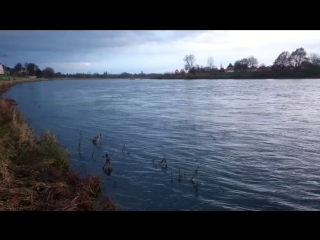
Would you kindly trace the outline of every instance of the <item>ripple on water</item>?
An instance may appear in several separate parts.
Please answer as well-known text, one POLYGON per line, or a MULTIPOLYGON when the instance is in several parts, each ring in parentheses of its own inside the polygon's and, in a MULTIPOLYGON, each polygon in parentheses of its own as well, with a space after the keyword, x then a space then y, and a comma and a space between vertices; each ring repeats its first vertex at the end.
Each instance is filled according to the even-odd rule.
POLYGON ((49 128, 54 134, 59 135, 59 142, 71 150, 70 164, 73 170, 83 176, 94 174, 99 175, 103 181, 102 192, 107 194, 125 210, 297 210, 320 210, 320 192, 318 188, 320 180, 319 143, 320 109, 318 105, 320 84, 319 80, 258 80, 230 80, 164 81, 96 80, 80 81, 55 81, 21 84, 13 88, 4 95, 14 99, 38 134, 41 130, 49 128), (113 170, 111 176, 105 175, 102 169, 104 161, 103 154, 113 152, 112 160, 113 170), (102 139, 98 146, 94 146, 90 139, 102 132, 102 139), (158 164, 163 158, 167 158, 168 168, 163 170, 158 164), (78 152, 80 131, 82 130, 81 157, 78 152), (199 165, 198 176, 194 182, 190 180, 199 165), (183 173, 183 178, 179 181, 179 168, 183 173), (121 151, 125 144, 124 155, 121 151))

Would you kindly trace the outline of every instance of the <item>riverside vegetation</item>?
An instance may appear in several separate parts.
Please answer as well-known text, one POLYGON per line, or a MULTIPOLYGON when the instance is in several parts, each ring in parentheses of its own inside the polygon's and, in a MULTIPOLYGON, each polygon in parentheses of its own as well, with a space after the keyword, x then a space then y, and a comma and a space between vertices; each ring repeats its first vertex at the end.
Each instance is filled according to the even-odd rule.
POLYGON ((272 65, 267 66, 263 63, 259 63, 257 57, 251 56, 237 60, 232 64, 231 62, 225 69, 220 63, 220 68, 216 67, 212 56, 208 57, 207 62, 207 66, 202 66, 196 63, 197 59, 193 54, 187 55, 183 58, 184 68, 179 70, 164 72, 166 73, 149 73, 147 74, 142 71, 139 73, 122 72, 121 74, 115 74, 105 71, 101 74, 97 72, 77 73, 70 73, 65 74, 60 72, 56 72, 52 67, 47 67, 42 70, 34 63, 18 63, 12 68, 7 67, 6 72, 10 74, 2 77, 3 79, 16 78, 28 78, 29 75, 37 78, 50 79, 129 79, 215 79, 316 79, 320 78, 320 55, 317 53, 308 53, 305 49, 301 47, 292 52, 286 51, 281 52, 275 59, 272 65))
POLYGON ((25 80, 9 81, 0 81, 0 211, 41 210, 46 210, 50 211, 55 210, 71 211, 88 210, 98 210, 117 211, 121 209, 108 196, 101 196, 100 191, 100 179, 96 176, 81 179, 74 173, 69 170, 69 165, 68 161, 69 153, 67 149, 63 149, 59 144, 55 136, 48 131, 39 136, 36 135, 31 127, 26 122, 21 112, 16 109, 16 102, 11 99, 5 99, 1 95, 16 83, 26 82, 25 80))

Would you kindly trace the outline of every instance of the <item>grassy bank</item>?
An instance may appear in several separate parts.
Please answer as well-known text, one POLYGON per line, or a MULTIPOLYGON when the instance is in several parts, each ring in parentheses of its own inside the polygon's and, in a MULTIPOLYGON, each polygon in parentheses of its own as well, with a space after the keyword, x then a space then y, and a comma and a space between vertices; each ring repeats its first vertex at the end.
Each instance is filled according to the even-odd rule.
POLYGON ((69 210, 73 211, 86 210, 103 210, 116 211, 120 209, 110 198, 100 196, 100 180, 97 176, 81 179, 74 173, 68 171, 69 165, 68 160, 69 154, 68 150, 62 148, 55 137, 50 132, 46 132, 39 136, 35 135, 33 129, 28 126, 24 119, 22 114, 15 108, 16 104, 15 100, 1 98, 1 95, 13 85, 17 83, 26 81, 21 79, 14 81, 0 81, 0 210, 4 211, 7 210, 69 210))

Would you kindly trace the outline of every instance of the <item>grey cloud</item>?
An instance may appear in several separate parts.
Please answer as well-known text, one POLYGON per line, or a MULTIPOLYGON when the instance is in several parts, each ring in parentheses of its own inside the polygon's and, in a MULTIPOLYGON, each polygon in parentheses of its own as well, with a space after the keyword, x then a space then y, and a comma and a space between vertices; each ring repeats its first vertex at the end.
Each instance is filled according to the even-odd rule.
POLYGON ((0 51, 5 52, 73 52, 83 53, 101 49, 118 48, 143 44, 149 42, 153 42, 172 41, 196 35, 203 31, 125 31, 121 30, 117 31, 116 30, 110 31, 71 31, 67 30, 57 31, 50 30, 44 31, 24 31, 10 30, 8 31, 0 31, 0 51))

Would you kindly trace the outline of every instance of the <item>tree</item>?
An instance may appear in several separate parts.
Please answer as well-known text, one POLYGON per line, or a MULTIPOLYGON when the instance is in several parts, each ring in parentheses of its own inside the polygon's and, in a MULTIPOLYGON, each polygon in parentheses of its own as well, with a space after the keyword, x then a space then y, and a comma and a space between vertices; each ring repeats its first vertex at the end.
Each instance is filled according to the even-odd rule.
POLYGON ((27 61, 24 65, 24 66, 29 73, 31 75, 35 75, 38 68, 38 66, 36 64, 32 63, 27 63, 27 61))
POLYGON ((303 49, 305 48, 299 48, 292 52, 289 58, 290 62, 290 66, 291 65, 298 69, 301 67, 301 63, 308 60, 307 56, 306 58, 307 52, 303 49))
POLYGON ((184 59, 183 59, 185 63, 185 70, 190 71, 194 66, 194 64, 196 60, 194 55, 186 55, 184 59))
POLYGON ((53 78, 55 73, 53 68, 47 67, 43 70, 42 71, 42 76, 46 78, 53 78))
POLYGON ((208 66, 211 70, 213 68, 214 60, 212 56, 210 56, 209 58, 208 56, 207 63, 208 66))
POLYGON ((253 67, 257 67, 258 66, 258 62, 257 58, 253 57, 255 56, 251 56, 247 58, 246 57, 247 64, 249 68, 253 67))
POLYGON ((36 77, 39 78, 43 77, 42 76, 42 71, 39 69, 37 69, 36 73, 36 77))
POLYGON ((175 75, 178 75, 179 74, 179 70, 177 68, 175 71, 175 75))
POLYGON ((272 71, 281 69, 279 65, 272 65, 270 70, 272 70, 272 71))
POLYGON ((243 58, 245 59, 237 60, 234 64, 234 71, 238 71, 243 72, 247 70, 248 68, 248 60, 247 58, 243 58))
POLYGON ((234 64, 234 70, 235 72, 242 71, 242 66, 240 62, 240 60, 237 60, 234 64))
POLYGON ((189 74, 190 73, 194 75, 196 72, 196 71, 195 67, 193 67, 189 70, 189 74))
POLYGON ((61 72, 58 72, 54 74, 56 77, 61 77, 62 73, 61 75, 61 72))
POLYGON ((310 53, 309 55, 309 59, 311 63, 315 66, 320 66, 320 55, 315 53, 310 53))
POLYGON ((278 67, 279 68, 283 70, 284 69, 290 65, 290 53, 287 51, 283 51, 275 60, 273 64, 273 65, 278 67))
POLYGON ((261 63, 259 66, 259 68, 265 68, 266 67, 264 63, 261 63))
POLYGON ((229 64, 227 67, 227 68, 232 67, 234 66, 230 63, 229 64))
POLYGON ((94 75, 94 77, 98 78, 100 76, 98 72, 95 72, 94 75))
POLYGON ((14 67, 14 69, 17 73, 18 72, 22 69, 22 63, 17 63, 14 67))

